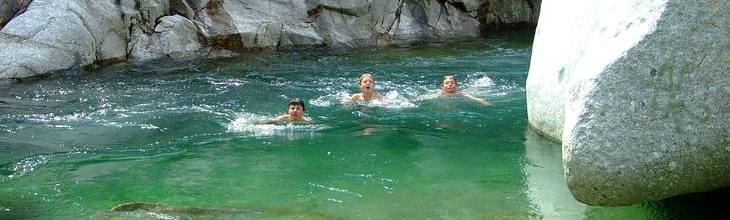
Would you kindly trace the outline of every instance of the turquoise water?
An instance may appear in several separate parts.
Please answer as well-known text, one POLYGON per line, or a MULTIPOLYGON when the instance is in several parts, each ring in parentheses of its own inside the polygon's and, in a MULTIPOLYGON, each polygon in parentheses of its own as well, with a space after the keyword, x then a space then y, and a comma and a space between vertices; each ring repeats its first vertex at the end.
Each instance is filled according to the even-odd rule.
POLYGON ((563 180, 559 145, 549 142, 528 129, 526 119, 525 86, 530 54, 530 38, 504 36, 456 44, 437 44, 408 49, 396 48, 332 52, 314 51, 285 54, 267 54, 215 60, 162 61, 140 65, 118 65, 91 72, 70 71, 41 79, 1 85, 0 110, 0 219, 157 219, 176 217, 239 219, 661 219, 701 216, 682 199, 615 208, 588 207, 573 200, 563 180), (443 99, 414 102, 416 97, 435 93, 445 71, 456 74, 463 89, 472 94, 490 100, 496 107, 488 108, 467 100, 443 99), (374 72, 380 91, 388 96, 389 105, 343 105, 340 98, 357 91, 357 79, 363 71, 374 72), (292 96, 307 99, 307 114, 316 121, 316 125, 255 126, 255 120, 283 113, 292 96), (159 210, 111 211, 112 207, 131 202, 159 204, 159 210))

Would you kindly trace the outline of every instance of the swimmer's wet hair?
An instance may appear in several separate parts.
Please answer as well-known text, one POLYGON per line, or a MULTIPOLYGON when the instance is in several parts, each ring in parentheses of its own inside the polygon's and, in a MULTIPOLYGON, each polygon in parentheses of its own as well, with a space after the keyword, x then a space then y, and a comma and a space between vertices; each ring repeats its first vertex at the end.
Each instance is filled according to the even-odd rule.
POLYGON ((456 79, 455 75, 447 73, 443 78, 443 80, 445 80, 449 78, 453 78, 452 79, 456 80, 456 79))
POLYGON ((304 100, 300 98, 292 98, 294 99, 290 100, 288 106, 296 105, 301 106, 303 111, 306 111, 305 108, 304 100))
POLYGON ((367 76, 371 77, 374 81, 374 75, 373 77, 372 73, 368 72, 364 72, 360 77, 359 82, 359 84, 363 82, 361 81, 367 76))

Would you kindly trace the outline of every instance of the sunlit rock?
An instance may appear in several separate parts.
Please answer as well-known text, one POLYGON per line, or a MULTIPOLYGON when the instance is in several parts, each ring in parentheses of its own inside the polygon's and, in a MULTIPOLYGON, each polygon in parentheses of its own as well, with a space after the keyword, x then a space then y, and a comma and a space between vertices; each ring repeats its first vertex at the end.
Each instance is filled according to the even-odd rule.
POLYGON ((124 26, 117 7, 112 0, 94 1, 52 1, 34 0, 26 11, 9 22, 0 32, 4 37, 0 38, 0 44, 9 45, 0 49, 0 78, 25 77, 79 65, 88 65, 96 62, 126 58, 126 38, 128 30, 124 26), (49 56, 49 55, 66 54, 63 56, 49 56))
POLYGON ((706 191, 730 185, 730 81, 726 73, 730 68, 730 29, 726 24, 730 23, 730 1, 668 1, 664 0, 638 1, 544 2, 536 36, 528 85, 528 108, 531 125, 554 137, 562 131, 564 163, 568 185, 576 199, 587 204, 611 206, 634 204, 688 193, 706 191), (572 5, 572 10, 566 11, 562 6, 567 4, 572 5))
POLYGON ((195 19, 201 23, 205 29, 204 33, 213 49, 220 48, 236 51, 243 51, 249 49, 275 49, 283 36, 291 40, 287 43, 299 42, 316 44, 318 36, 311 31, 312 28, 308 18, 306 7, 303 1, 231 1, 211 0, 202 10, 195 19), (316 39, 299 41, 290 39, 316 39))

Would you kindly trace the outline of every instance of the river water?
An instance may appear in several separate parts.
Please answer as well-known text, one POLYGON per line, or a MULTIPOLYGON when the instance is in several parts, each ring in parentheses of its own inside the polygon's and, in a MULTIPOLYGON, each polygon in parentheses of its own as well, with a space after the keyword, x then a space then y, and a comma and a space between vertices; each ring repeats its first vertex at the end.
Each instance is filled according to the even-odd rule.
POLYGON ((562 176, 560 146, 537 135, 528 128, 526 116, 525 83, 529 66, 531 39, 520 35, 506 35, 477 41, 454 44, 432 44, 414 48, 365 49, 350 51, 306 51, 282 54, 262 54, 228 59, 161 61, 139 65, 115 65, 92 72, 73 70, 43 78, 1 85, 0 106, 0 219, 77 219, 81 218, 152 219, 188 218, 253 219, 662 219, 689 214, 662 202, 615 208, 588 207, 572 199, 562 176), (488 108, 470 100, 442 99, 415 101, 417 97, 436 93, 442 76, 446 73, 455 73, 464 92, 490 100, 495 106, 488 108), (342 98, 358 91, 357 79, 365 71, 374 73, 378 90, 387 96, 388 104, 342 105, 342 98), (305 98, 307 115, 314 119, 315 125, 256 125, 254 121, 286 112, 287 102, 294 97, 305 98), (142 202, 155 207, 110 211, 113 207, 130 202, 142 202))

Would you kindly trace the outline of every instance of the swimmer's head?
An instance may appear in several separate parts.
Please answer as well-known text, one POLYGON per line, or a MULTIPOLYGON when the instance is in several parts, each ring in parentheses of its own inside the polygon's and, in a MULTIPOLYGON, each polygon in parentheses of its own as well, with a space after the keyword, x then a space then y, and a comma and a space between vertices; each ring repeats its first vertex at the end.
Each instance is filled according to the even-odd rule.
POLYGON ((454 75, 447 75, 443 77, 442 88, 442 92, 447 93, 453 93, 457 91, 458 87, 457 88, 457 83, 454 75))
POLYGON ((375 83, 374 78, 372 74, 368 72, 365 72, 365 73, 361 75, 358 86, 361 88, 362 92, 371 92, 373 91, 375 87, 375 83))
POLYGON ((305 106, 304 101, 299 98, 295 98, 290 101, 289 100, 288 109, 288 115, 296 118, 299 118, 304 116, 305 106))

